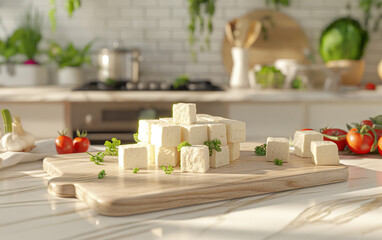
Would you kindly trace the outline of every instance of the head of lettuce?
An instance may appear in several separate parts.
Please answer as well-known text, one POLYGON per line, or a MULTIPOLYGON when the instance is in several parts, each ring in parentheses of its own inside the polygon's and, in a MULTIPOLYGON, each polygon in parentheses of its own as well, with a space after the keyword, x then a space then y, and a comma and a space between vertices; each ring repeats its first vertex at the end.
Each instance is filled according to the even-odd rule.
POLYGON ((322 59, 326 62, 333 60, 347 59, 356 60, 361 59, 368 41, 368 34, 357 20, 353 19, 349 17, 337 19, 333 22, 322 32, 320 40, 320 46, 319 51, 322 59))

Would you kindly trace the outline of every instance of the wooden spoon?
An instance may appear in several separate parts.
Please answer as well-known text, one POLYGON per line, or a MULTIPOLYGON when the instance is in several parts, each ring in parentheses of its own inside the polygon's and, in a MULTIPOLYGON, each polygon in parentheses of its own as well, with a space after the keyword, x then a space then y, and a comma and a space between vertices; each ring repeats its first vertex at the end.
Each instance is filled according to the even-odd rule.
POLYGON ((243 47, 245 48, 249 48, 255 43, 259 36, 261 32, 262 25, 260 21, 252 21, 250 24, 250 26, 247 33, 245 42, 243 47))

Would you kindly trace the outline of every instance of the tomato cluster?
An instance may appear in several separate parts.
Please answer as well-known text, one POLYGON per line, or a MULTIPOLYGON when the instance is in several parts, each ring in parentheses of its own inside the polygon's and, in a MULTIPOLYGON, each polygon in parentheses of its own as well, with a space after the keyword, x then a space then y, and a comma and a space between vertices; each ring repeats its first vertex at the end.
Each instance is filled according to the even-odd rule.
POLYGON ((55 142, 56 150, 58 154, 79 153, 86 152, 88 149, 90 145, 90 141, 89 140, 86 136, 87 136, 87 132, 85 131, 81 133, 78 129, 77 131, 77 136, 73 141, 70 137, 66 136, 67 131, 58 132, 60 136, 56 138, 55 142))
MULTIPOLYGON (((336 128, 326 128, 319 130, 324 136, 324 140, 333 142, 337 144, 339 151, 344 151, 347 145, 349 150, 357 154, 365 154, 376 151, 377 147, 380 154, 382 155, 382 114, 374 118, 369 118, 372 120, 364 120, 359 123, 353 123, 353 126, 348 125, 348 132, 344 130, 336 128)), ((304 130, 314 130, 312 129, 301 129, 304 130)))

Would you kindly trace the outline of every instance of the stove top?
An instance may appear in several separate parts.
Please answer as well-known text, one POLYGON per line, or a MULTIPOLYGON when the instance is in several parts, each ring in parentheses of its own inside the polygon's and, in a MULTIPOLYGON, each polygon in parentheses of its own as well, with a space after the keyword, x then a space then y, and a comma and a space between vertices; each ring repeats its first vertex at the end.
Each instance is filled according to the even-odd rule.
POLYGON ((185 85, 176 89, 175 89, 173 85, 169 83, 163 82, 148 81, 135 83, 130 81, 108 81, 104 82, 96 81, 92 81, 80 87, 73 89, 73 91, 221 91, 225 90, 218 86, 214 85, 211 81, 207 80, 192 80, 185 85))

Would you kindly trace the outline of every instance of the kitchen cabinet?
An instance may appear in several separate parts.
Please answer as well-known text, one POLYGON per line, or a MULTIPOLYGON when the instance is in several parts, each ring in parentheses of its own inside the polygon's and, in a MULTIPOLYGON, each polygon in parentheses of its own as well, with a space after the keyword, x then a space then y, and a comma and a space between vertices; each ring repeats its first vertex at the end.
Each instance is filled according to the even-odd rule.
POLYGON ((377 91, 329 92, 280 91, 272 90, 263 91, 245 90, 233 90, 209 92, 161 91, 72 91, 68 88, 46 87, 34 88, 0 88, 0 108, 10 108, 12 114, 21 115, 25 129, 32 132, 39 138, 53 138, 57 136, 57 130, 68 128, 70 132, 78 128, 101 132, 105 130, 114 135, 128 126, 128 130, 130 139, 136 130, 139 110, 151 108, 156 109, 160 116, 171 116, 171 104, 179 102, 196 102, 199 113, 206 113, 245 121, 247 125, 247 140, 264 140, 268 136, 282 136, 289 137, 293 135, 294 131, 303 128, 312 128, 319 129, 326 126, 344 128, 346 123, 356 122, 381 114, 382 92, 377 91))

